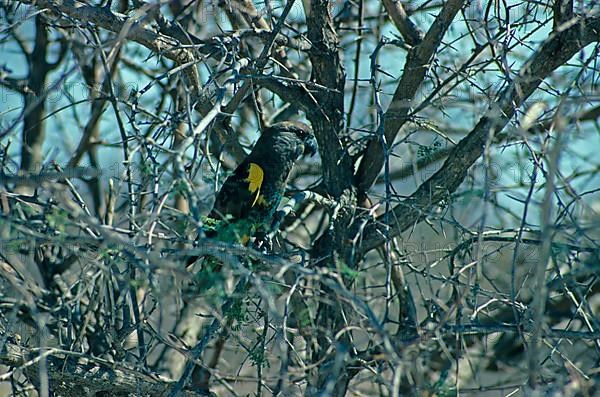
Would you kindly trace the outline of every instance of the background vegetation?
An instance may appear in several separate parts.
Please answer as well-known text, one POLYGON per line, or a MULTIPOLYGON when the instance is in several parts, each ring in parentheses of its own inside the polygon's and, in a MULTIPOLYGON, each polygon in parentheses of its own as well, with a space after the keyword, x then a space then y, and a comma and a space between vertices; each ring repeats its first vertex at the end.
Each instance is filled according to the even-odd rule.
POLYGON ((382 1, 118 0, 3 0, 0 9, 0 307, 0 394, 52 396, 199 395, 364 396, 537 395, 590 396, 598 392, 600 348, 599 294, 600 244, 599 72, 600 8, 596 1, 382 1), (262 126, 291 119, 310 122, 319 144, 319 156, 298 163, 290 181, 286 216, 274 231, 273 249, 267 252, 204 240, 195 248, 192 242, 224 177, 247 153, 262 126), (197 268, 186 268, 186 255, 212 254, 224 262, 222 277, 211 278, 212 288, 199 288, 197 268))

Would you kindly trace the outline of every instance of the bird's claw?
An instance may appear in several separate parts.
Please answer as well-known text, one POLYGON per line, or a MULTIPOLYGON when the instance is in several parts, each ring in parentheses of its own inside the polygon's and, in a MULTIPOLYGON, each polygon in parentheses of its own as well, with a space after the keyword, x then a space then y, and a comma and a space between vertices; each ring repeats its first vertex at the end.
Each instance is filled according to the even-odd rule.
POLYGON ((272 252, 273 247, 273 243, 271 238, 267 233, 261 232, 256 234, 254 242, 254 248, 259 251, 265 254, 268 254, 272 252))

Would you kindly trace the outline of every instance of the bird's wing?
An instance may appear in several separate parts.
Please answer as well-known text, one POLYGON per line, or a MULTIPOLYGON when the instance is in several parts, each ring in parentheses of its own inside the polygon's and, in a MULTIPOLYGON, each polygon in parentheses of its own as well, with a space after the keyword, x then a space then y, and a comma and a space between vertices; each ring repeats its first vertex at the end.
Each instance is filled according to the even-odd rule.
POLYGON ((244 162, 236 169, 232 175, 228 177, 218 193, 212 211, 208 216, 215 219, 236 220, 246 218, 250 210, 255 206, 261 204, 261 189, 264 179, 264 169, 256 163, 252 162, 244 162))

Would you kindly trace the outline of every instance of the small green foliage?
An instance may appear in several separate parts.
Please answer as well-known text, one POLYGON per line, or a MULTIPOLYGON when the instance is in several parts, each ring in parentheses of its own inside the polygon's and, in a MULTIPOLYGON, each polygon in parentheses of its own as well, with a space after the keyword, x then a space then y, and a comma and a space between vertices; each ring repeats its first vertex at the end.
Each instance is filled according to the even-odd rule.
POLYGON ((443 387, 435 390, 435 395, 439 397, 456 397, 457 395, 456 388, 454 387, 443 387))
POLYGON ((440 149, 442 144, 438 140, 434 140, 429 146, 421 145, 419 145, 417 152, 417 157, 420 159, 428 159, 440 149))
POLYGON ((207 230, 216 231, 218 227, 222 222, 221 220, 218 220, 211 217, 206 216, 202 216, 202 223, 205 230, 207 230))
POLYGON ((247 320, 247 310, 245 301, 242 299, 234 299, 232 304, 224 314, 227 317, 232 320, 234 320, 231 327, 232 331, 237 331, 241 328, 241 324, 247 320))
POLYGON ((439 379, 432 385, 430 389, 436 396, 445 397, 457 397, 456 387, 453 385, 447 385, 446 382, 448 379, 448 370, 443 370, 440 374, 439 379))
POLYGON ((173 198, 176 196, 180 195, 184 195, 184 197, 187 190, 185 181, 180 180, 176 180, 174 184, 173 189, 169 192, 169 196, 173 198))
POLYGON ((16 239, 10 240, 12 239, 2 240, 2 249, 6 250, 7 253, 9 249, 10 250, 14 250, 17 251, 25 246, 26 246, 23 239, 16 239))
POLYGON ((342 263, 340 267, 341 272, 343 276, 352 280, 356 279, 360 272, 350 267, 345 263, 342 263))
POLYGON ((257 367, 264 368, 270 368, 270 364, 265 355, 263 348, 263 344, 259 341, 256 346, 249 354, 249 359, 252 365, 257 367))
POLYGON ((153 175, 153 171, 150 162, 141 162, 139 169, 142 175, 147 176, 151 176, 153 175))
POLYGON ((136 289, 145 287, 147 284, 144 280, 140 280, 136 279, 137 280, 129 280, 129 284, 132 288, 136 289))
POLYGON ((247 239, 252 236, 256 233, 257 226, 252 220, 246 219, 242 219, 244 220, 239 220, 234 223, 228 223, 222 227, 219 231, 219 240, 229 242, 233 242, 238 243, 245 244, 247 239))
POLYGON ((199 292, 203 292, 214 286, 222 285, 223 281, 223 276, 219 270, 221 265, 220 261, 216 258, 211 256, 206 256, 203 260, 202 266, 201 270, 197 272, 194 276, 194 282, 199 292))
POLYGON ((99 251, 100 256, 99 258, 103 260, 108 259, 112 259, 114 256, 119 254, 119 251, 115 249, 109 248, 104 249, 99 251))
POLYGON ((64 232, 66 224, 68 221, 68 216, 66 211, 53 207, 50 212, 46 216, 46 220, 48 224, 49 228, 53 229, 60 232, 64 232))
POLYGON ((305 329, 313 325, 311 311, 309 307, 308 306, 304 306, 304 307, 296 311, 295 316, 296 314, 296 323, 298 327, 298 328, 305 329))

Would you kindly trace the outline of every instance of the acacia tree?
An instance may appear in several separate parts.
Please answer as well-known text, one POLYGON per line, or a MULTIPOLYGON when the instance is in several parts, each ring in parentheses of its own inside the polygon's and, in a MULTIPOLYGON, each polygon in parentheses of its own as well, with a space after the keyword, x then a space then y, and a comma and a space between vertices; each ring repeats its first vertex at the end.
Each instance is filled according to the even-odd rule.
POLYGON ((444 1, 249 1, 17 0, 2 2, 2 122, 0 126, 0 337, 3 391, 22 396, 33 390, 39 395, 128 395, 389 395, 528 394, 533 391, 563 395, 594 395, 600 348, 597 313, 598 227, 598 45, 600 38, 600 9, 595 1, 514 2, 444 1), (313 127, 321 156, 298 163, 289 182, 289 199, 272 223, 273 247, 261 250, 201 238, 193 244, 223 178, 242 160, 261 128, 282 120, 305 120, 313 127), (223 263, 222 273, 214 276, 186 266, 186 256, 211 255, 223 263), (199 276, 213 285, 199 289, 199 276))

